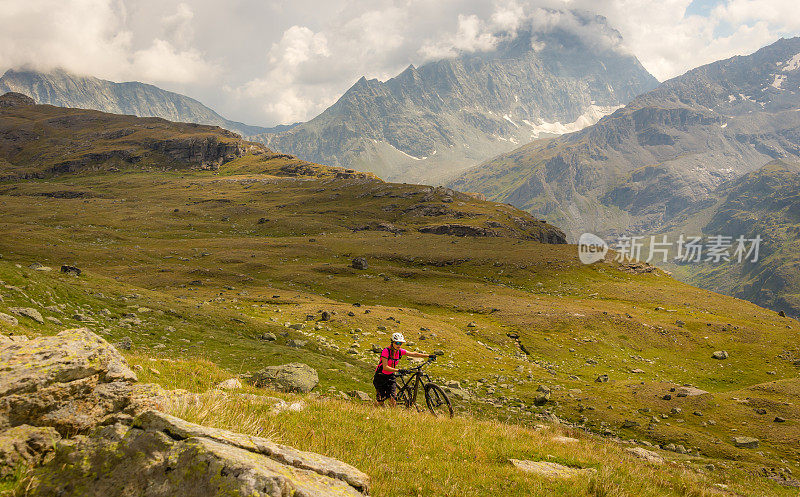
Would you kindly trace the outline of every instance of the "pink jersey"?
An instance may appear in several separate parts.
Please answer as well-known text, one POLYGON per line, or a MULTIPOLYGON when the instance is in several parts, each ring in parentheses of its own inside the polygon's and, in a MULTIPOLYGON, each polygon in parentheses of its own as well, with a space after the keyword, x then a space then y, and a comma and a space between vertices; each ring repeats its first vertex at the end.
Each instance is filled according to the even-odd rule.
POLYGON ((387 364, 389 367, 396 368, 398 363, 402 356, 407 354, 407 351, 405 349, 393 350, 389 347, 387 347, 382 350, 380 357, 379 363, 375 371, 379 371, 384 374, 393 374, 392 372, 384 370, 382 366, 382 362, 384 358, 388 359, 387 364))

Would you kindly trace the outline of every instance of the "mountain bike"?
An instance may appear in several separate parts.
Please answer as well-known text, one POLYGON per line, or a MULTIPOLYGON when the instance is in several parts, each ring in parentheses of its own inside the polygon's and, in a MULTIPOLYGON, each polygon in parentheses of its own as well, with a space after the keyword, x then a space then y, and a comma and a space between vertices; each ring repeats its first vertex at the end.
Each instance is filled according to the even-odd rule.
POLYGON ((416 401, 420 385, 422 385, 425 397, 426 404, 431 413, 435 416, 446 416, 453 417, 453 408, 450 401, 442 388, 432 382, 430 378, 426 373, 422 372, 422 368, 435 360, 435 357, 415 367, 404 369, 406 373, 402 375, 396 374, 396 380, 398 387, 397 402, 402 405, 409 408, 414 407, 419 413, 423 410, 416 401))

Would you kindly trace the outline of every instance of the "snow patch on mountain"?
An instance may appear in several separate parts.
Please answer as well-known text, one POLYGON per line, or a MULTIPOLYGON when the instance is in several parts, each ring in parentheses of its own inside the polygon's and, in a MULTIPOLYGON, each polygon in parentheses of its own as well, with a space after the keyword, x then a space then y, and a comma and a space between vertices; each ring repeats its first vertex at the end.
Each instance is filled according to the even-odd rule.
POLYGON ((575 132, 592 125, 599 121, 603 117, 612 113, 623 106, 622 105, 614 106, 605 106, 591 105, 587 110, 574 121, 570 123, 563 124, 559 122, 549 122, 541 121, 537 124, 531 122, 527 120, 522 121, 532 128, 531 135, 532 138, 538 138, 542 134, 560 135, 575 132))
POLYGON ((792 71, 800 68, 800 52, 787 61, 782 64, 784 64, 783 71, 786 72, 792 71))

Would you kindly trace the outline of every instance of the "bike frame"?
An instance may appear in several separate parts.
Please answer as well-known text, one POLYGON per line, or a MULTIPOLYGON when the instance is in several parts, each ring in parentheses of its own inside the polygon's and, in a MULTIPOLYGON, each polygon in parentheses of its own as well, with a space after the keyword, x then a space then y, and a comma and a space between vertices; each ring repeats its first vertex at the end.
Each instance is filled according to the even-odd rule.
POLYGON ((411 405, 416 404, 417 395, 419 390, 419 387, 424 378, 428 384, 432 381, 429 376, 421 371, 422 367, 430 363, 432 361, 426 361, 426 362, 414 368, 412 373, 406 377, 407 376, 397 376, 395 381, 398 383, 398 398, 401 396, 402 392, 408 392, 411 405))

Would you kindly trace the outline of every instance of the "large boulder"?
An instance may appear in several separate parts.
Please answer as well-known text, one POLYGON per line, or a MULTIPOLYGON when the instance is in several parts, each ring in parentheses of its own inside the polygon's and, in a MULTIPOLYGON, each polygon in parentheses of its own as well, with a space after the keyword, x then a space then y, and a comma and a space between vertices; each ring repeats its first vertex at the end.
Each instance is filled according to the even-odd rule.
MULTIPOLYGON (((193 424, 155 410, 171 394, 154 385, 135 384, 136 377, 120 354, 106 341, 84 328, 64 331, 55 336, 34 338, 0 336, 0 477, 22 466, 39 466, 33 472, 25 495, 38 496, 75 495, 99 497, 141 495, 160 497, 210 495, 253 496, 340 497, 364 495, 368 492, 370 478, 351 466, 323 455, 300 451, 264 439, 193 424)), ((316 372, 304 365, 287 365, 271 377, 281 382, 293 370, 308 385, 317 382, 316 372)))
POLYGON ((250 381, 256 386, 273 388, 279 391, 308 393, 317 385, 319 381, 317 373, 314 369, 305 364, 299 363, 290 363, 279 366, 269 366, 262 370, 251 375, 250 381))
POLYGON ((83 432, 94 426, 117 418, 132 406, 136 390, 131 385, 137 378, 124 359, 110 344, 87 329, 83 328, 63 331, 57 335, 19 341, 6 340, 0 341, 0 430, 25 424, 33 426, 52 426, 64 436, 83 432))
POLYGON ((150 411, 143 414, 132 427, 119 424, 97 428, 90 436, 79 437, 71 443, 57 445, 54 459, 36 472, 29 494, 35 496, 75 495, 103 497, 142 495, 157 497, 192 497, 201 495, 325 497, 360 497, 368 492, 370 478, 353 467, 334 459, 285 447, 264 439, 196 425, 163 413, 150 411))

